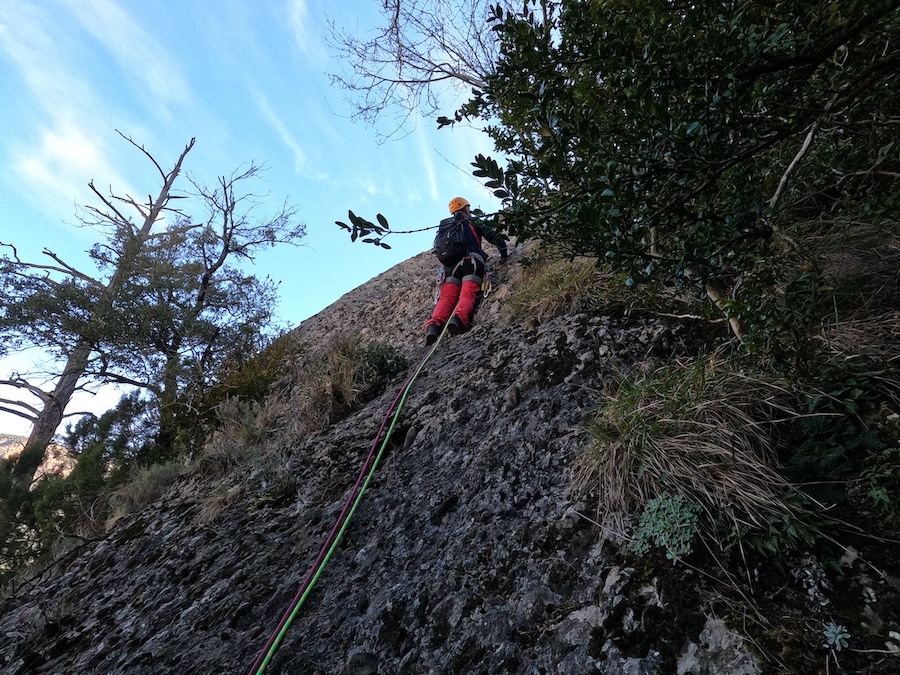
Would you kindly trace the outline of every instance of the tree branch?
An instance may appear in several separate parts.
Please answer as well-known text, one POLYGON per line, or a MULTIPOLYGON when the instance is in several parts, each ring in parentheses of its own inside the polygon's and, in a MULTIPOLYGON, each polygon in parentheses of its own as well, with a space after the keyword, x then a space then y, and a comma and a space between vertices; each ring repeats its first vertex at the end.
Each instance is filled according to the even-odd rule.
POLYGON ((51 398, 51 394, 30 383, 17 375, 14 375, 13 379, 5 380, 0 380, 0 386, 10 386, 19 389, 23 389, 28 391, 45 403, 51 398))
POLYGON ((135 380, 114 372, 105 371, 101 373, 94 373, 94 377, 102 378, 107 383, 118 384, 132 386, 149 391, 156 395, 161 394, 161 389, 157 386, 147 382, 135 380))
MULTIPOLYGON (((152 154, 147 151, 143 145, 140 145, 129 136, 124 134, 123 132, 117 129, 116 132, 124 139, 140 151, 153 163, 165 183, 167 179, 167 176, 165 172, 152 154)), ((194 139, 192 139, 189 145, 193 145, 194 139)))
POLYGON ((102 283, 86 274, 76 269, 61 259, 58 255, 44 247, 42 253, 57 262, 61 267, 61 269, 50 266, 46 267, 35 265, 31 266, 42 269, 50 269, 60 271, 80 279, 100 288, 102 288, 102 283))
MULTIPOLYGON (((27 262, 22 260, 19 256, 15 245, 0 242, 0 247, 11 248, 14 264, 30 270, 41 270, 54 272, 58 272, 67 276, 78 278, 91 284, 102 288, 102 284, 95 279, 71 266, 54 253, 46 248, 41 252, 57 262, 59 266, 27 262)), ((34 279, 34 277, 13 269, 8 272, 23 278, 30 278, 34 279)), ((53 286, 59 283, 49 278, 44 278, 40 280, 53 286)))
POLYGON ((775 206, 783 193, 789 179, 795 170, 803 156, 806 154, 818 129, 820 124, 819 120, 815 120, 811 126, 799 150, 781 177, 775 192, 768 202, 770 208, 775 206))
POLYGON ((23 412, 8 408, 6 406, 0 405, 0 411, 1 411, 24 418, 25 419, 32 423, 36 422, 37 416, 33 416, 29 415, 23 412))

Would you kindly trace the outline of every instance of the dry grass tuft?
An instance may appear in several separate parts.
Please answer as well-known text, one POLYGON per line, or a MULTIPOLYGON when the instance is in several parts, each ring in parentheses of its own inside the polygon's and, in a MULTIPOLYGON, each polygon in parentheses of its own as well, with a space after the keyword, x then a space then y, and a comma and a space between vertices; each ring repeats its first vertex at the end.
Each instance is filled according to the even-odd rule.
POLYGON ((612 280, 612 275, 602 273, 592 259, 580 258, 571 261, 541 257, 526 267, 515 291, 508 301, 505 310, 508 314, 517 318, 528 317, 542 321, 574 310, 580 300, 593 293, 607 281, 612 280))
POLYGON ((203 501, 203 506, 195 518, 195 522, 199 525, 207 525, 213 523, 222 512, 244 495, 245 491, 244 486, 229 486, 220 486, 203 501))
POLYGON ((775 424, 797 416, 792 409, 792 395, 776 381, 750 376, 711 361, 665 365, 635 381, 623 380, 589 426, 590 443, 580 462, 577 480, 582 489, 594 488, 598 496, 598 517, 615 530, 623 532, 634 515, 650 500, 664 494, 680 496, 703 507, 707 528, 727 512, 740 528, 764 528, 771 520, 796 514, 784 498, 791 491, 787 482, 775 469, 775 424))
POLYGON ((843 359, 866 358, 875 363, 881 364, 886 369, 895 368, 900 359, 900 310, 895 309, 860 318, 836 321, 824 326, 820 338, 829 351, 843 359))
POLYGON ((218 427, 207 442, 202 455, 195 464, 195 472, 211 478, 220 478, 239 470, 244 477, 254 476, 265 482, 271 479, 277 482, 279 469, 288 459, 281 456, 284 444, 290 444, 326 427, 352 410, 362 398, 368 396, 395 373, 407 367, 404 359, 392 349, 376 343, 363 345, 357 336, 337 335, 321 347, 299 350, 291 366, 292 372, 281 380, 264 402, 229 398, 217 408, 218 427))
POLYGON ((184 465, 177 461, 161 464, 153 465, 140 469, 131 480, 113 493, 110 500, 113 511, 112 522, 130 513, 138 511, 159 499, 175 482, 184 472, 184 465))
POLYGON ((523 269, 515 289, 505 303, 502 316, 507 321, 533 319, 541 322, 567 313, 608 311, 613 308, 654 312, 681 312, 702 319, 703 305, 694 294, 681 292, 652 283, 629 285, 625 275, 599 263, 595 258, 579 257, 572 259, 561 257, 551 250, 537 250, 523 269))
POLYGON ((886 222, 880 226, 850 221, 836 221, 824 223, 817 222, 798 228, 802 237, 803 247, 817 262, 832 285, 836 312, 843 317, 849 313, 856 315, 872 315, 884 308, 893 309, 900 298, 900 232, 897 223, 886 222))

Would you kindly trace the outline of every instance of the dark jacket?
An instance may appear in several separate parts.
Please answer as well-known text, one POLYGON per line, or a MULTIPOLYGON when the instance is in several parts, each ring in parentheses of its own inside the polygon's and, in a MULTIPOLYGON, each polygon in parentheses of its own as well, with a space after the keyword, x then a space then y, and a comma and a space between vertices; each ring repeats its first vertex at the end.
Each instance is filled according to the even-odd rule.
POLYGON ((482 239, 486 240, 497 248, 502 260, 506 260, 508 254, 506 242, 508 238, 475 218, 468 218, 472 227, 466 229, 467 237, 467 241, 469 253, 474 253, 480 256, 485 261, 487 257, 482 247, 482 239))

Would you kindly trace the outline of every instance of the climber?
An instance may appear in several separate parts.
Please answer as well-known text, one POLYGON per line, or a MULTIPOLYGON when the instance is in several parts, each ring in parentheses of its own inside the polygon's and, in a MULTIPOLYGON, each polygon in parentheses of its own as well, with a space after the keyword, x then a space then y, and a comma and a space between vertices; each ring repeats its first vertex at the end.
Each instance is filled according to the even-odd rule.
POLYGON ((497 247, 502 262, 507 260, 507 237, 482 224, 471 215, 469 202, 462 197, 455 197, 449 203, 450 217, 441 221, 435 241, 433 251, 443 266, 440 294, 431 317, 426 323, 426 345, 434 344, 448 320, 447 331, 453 336, 471 329, 477 302, 485 275, 485 261, 487 257, 481 246, 482 238, 497 247))

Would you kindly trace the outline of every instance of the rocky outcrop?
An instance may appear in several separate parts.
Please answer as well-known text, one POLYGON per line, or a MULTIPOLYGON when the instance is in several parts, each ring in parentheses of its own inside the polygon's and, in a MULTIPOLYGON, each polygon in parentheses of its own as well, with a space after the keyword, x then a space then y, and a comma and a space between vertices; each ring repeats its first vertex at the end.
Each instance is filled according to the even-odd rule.
MULTIPOLYGON (((500 298, 484 305, 479 324, 465 336, 445 338, 412 387, 386 455, 343 540, 266 671, 270 673, 624 673, 681 672, 756 673, 760 667, 741 639, 704 613, 689 571, 673 572, 672 579, 655 578, 624 561, 594 522, 593 510, 572 491, 574 463, 586 445, 585 423, 612 378, 672 353, 681 340, 682 326, 661 319, 637 321, 624 316, 565 315, 539 324, 501 324, 496 320, 500 298)), ((7 674, 94 673, 246 673, 296 591, 335 520, 403 376, 397 377, 377 399, 321 432, 296 439, 274 422, 269 445, 279 447, 292 490, 275 492, 263 483, 239 493, 213 518, 203 514, 213 487, 189 473, 157 505, 118 520, 102 540, 84 544, 5 598, 0 613, 0 671, 7 674)), ((393 341, 416 365, 425 354, 420 329, 430 310, 432 263, 420 255, 352 293, 300 328, 301 338, 313 343, 333 331, 350 329, 393 341)), ((511 272, 497 271, 496 289, 515 282, 511 272)))
MULTIPOLYGON (((35 474, 36 481, 46 475, 50 476, 57 475, 67 475, 74 468, 75 458, 67 448, 61 445, 51 444, 47 449, 44 459, 35 474)), ((6 435, 0 434, 0 460, 7 460, 18 456, 24 447, 27 438, 19 436, 6 435)))

